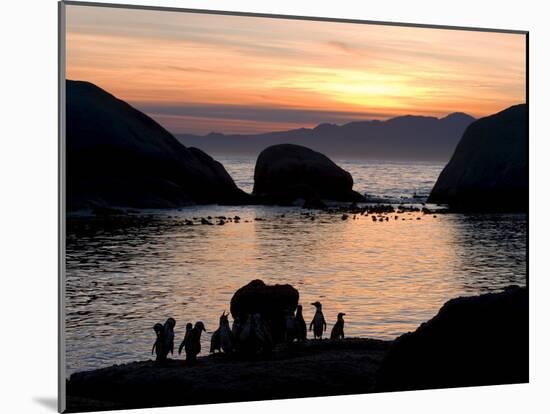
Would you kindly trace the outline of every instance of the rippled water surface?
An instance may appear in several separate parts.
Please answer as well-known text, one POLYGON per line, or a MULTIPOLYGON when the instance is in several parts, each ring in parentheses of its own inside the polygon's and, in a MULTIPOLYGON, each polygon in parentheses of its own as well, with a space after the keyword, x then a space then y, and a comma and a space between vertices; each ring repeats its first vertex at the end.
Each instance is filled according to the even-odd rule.
MULTIPOLYGON (((306 320, 313 316, 312 301, 321 300, 330 328, 340 310, 346 313, 346 335, 390 339, 411 330, 434 315, 445 301, 457 296, 498 290, 509 284, 526 285, 526 219, 524 215, 425 215, 410 212, 380 223, 363 216, 342 220, 340 215, 318 213, 313 221, 298 208, 201 206, 127 217, 122 220, 108 221, 87 217, 70 217, 67 240, 66 335, 67 373, 149 358, 154 338, 153 324, 170 316, 176 319, 176 342, 181 341, 185 322, 203 320, 208 332, 203 338, 203 354, 209 347, 210 333, 215 330, 220 312, 229 309, 229 301, 236 289, 258 277, 269 283, 290 283, 299 290, 306 320), (241 222, 210 226, 185 226, 183 220, 208 216, 241 216, 241 222)), ((443 165, 438 164, 337 162, 354 175, 355 189, 376 198, 421 202, 432 186, 443 165)), ((222 159, 223 163, 241 188, 251 191, 254 159, 222 159)))

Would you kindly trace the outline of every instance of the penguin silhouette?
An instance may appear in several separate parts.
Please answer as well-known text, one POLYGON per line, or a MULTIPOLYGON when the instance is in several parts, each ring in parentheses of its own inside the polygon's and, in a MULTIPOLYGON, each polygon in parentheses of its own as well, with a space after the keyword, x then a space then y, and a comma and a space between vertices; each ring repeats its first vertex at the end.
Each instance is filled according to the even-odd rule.
POLYGON ((296 329, 296 337, 298 341, 305 341, 307 336, 307 328, 302 312, 302 305, 298 305, 296 311, 295 319, 296 329))
POLYGON ((270 353, 273 347, 273 341, 270 329, 268 325, 265 322, 261 314, 257 313, 253 315, 253 321, 254 335, 256 339, 257 350, 261 351, 263 353, 270 353))
POLYGON ((220 342, 221 348, 224 353, 232 353, 235 347, 235 343, 232 331, 230 328, 228 318, 229 314, 225 315, 225 310, 220 318, 220 326, 218 329, 220 337, 220 342))
POLYGON ((311 304, 311 305, 315 306, 316 310, 314 317, 310 324, 309 330, 311 331, 313 328, 314 339, 322 339, 323 332, 326 331, 327 325, 324 316, 322 312, 322 304, 318 301, 311 304))
POLYGON ((220 317, 219 320, 219 325, 218 329, 216 329, 212 335, 211 340, 210 353, 215 353, 215 351, 221 352, 221 331, 220 333, 223 318, 225 315, 225 310, 220 317))
POLYGON ((186 329, 185 333, 184 338, 181 343, 178 350, 178 354, 182 354, 181 353, 185 345, 185 343, 188 338, 189 334, 193 327, 192 323, 187 323, 186 325, 186 329))
POLYGON ((343 339, 344 337, 344 321, 343 316, 345 316, 345 313, 338 313, 336 322, 332 329, 330 338, 333 339, 343 339))
POLYGON ((232 336, 234 341, 234 346, 236 351, 239 351, 240 345, 240 338, 243 326, 239 319, 235 318, 234 317, 231 329, 232 336))
POLYGON ((197 321, 194 326, 189 333, 187 340, 185 342, 184 346, 186 354, 186 361, 189 363, 194 363, 198 354, 200 353, 201 349, 201 343, 200 341, 202 332, 207 332, 202 321, 197 321))
POLYGON ((233 328, 234 326, 234 332, 237 332, 237 341, 240 351, 246 354, 253 354, 257 347, 255 334, 254 319, 252 314, 247 314, 244 318, 244 322, 240 323, 241 322, 234 321, 233 328))
POLYGON ((294 313, 290 311, 288 311, 285 316, 286 320, 285 339, 288 342, 293 342, 294 340, 297 336, 297 328, 296 319, 294 313))
POLYGON ((160 323, 156 323, 153 328, 154 332, 155 330, 156 337, 155 341, 153 345, 151 354, 156 353, 156 362, 163 362, 166 358, 165 346, 164 329, 163 325, 160 323))
POLYGON ((164 350, 167 357, 168 353, 173 354, 174 344, 174 329, 176 322, 174 318, 170 317, 166 321, 163 328, 164 330, 164 336, 165 346, 164 350))
POLYGON ((219 328, 211 335, 210 353, 215 353, 215 351, 221 352, 221 350, 220 329, 219 328))

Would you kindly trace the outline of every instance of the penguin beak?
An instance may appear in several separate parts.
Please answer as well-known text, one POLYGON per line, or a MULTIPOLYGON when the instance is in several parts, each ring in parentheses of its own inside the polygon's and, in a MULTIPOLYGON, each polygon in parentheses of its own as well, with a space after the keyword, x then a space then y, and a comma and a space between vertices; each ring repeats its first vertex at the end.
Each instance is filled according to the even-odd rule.
POLYGON ((205 333, 206 331, 206 330, 204 326, 203 325, 202 329, 205 333))

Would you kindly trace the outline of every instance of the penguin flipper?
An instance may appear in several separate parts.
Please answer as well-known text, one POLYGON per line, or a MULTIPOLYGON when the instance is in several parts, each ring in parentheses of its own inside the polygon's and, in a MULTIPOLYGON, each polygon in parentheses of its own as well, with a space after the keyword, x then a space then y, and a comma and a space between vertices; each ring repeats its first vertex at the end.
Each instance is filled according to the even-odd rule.
POLYGON ((185 340, 183 340, 180 345, 178 350, 178 354, 182 354, 181 353, 185 345, 185 340))

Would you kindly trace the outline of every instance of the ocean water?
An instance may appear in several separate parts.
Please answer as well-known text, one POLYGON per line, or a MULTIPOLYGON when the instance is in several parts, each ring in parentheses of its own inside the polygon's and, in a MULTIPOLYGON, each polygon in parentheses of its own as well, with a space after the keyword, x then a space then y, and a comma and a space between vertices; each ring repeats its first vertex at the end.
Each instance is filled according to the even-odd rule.
MULTIPOLYGON (((289 283, 298 289, 307 323, 315 311, 310 302, 321 301, 330 330, 338 312, 346 312, 346 336, 392 339, 431 318, 447 300, 459 296, 500 290, 510 284, 526 285, 526 242, 527 224, 525 215, 479 215, 406 213, 381 223, 364 216, 342 220, 340 215, 317 213, 313 222, 300 208, 255 206, 229 207, 212 205, 191 207, 170 211, 145 211, 121 221, 106 222, 90 217, 69 217, 67 238, 66 333, 67 373, 150 358, 154 335, 152 326, 170 316, 176 319, 176 348, 182 339, 185 323, 203 320, 208 331, 203 337, 203 355, 208 352, 211 333, 216 329, 219 315, 228 310, 231 297, 238 288, 258 277, 268 283, 289 283), (241 216, 240 224, 230 222, 222 226, 184 226, 183 220, 208 216, 241 216)), ((423 203, 444 164, 350 161, 335 161, 353 174, 356 189, 375 201, 423 203)), ((250 191, 253 185, 254 159, 218 157, 241 188, 250 191)))

